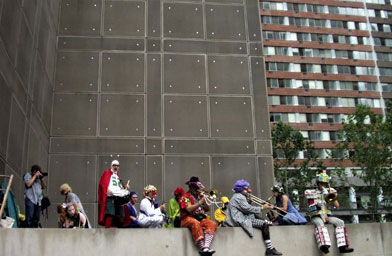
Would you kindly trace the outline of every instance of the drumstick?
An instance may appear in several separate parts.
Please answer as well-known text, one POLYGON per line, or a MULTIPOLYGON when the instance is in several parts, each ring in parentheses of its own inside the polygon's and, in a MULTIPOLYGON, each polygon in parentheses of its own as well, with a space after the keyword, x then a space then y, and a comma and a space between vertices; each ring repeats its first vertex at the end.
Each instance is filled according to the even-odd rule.
POLYGON ((127 183, 126 187, 128 187, 129 186, 130 180, 128 180, 127 183))

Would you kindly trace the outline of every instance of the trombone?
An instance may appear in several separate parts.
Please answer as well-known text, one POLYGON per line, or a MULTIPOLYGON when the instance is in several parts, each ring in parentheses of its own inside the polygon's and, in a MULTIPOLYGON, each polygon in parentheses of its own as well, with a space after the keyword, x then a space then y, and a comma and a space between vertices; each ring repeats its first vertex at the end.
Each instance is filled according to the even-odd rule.
POLYGON ((256 196, 252 194, 247 192, 247 196, 251 199, 251 201, 260 206, 269 205, 273 207, 273 209, 269 209, 273 212, 276 213, 281 216, 283 217, 288 213, 285 210, 281 209, 270 203, 269 202, 257 197, 256 196), (283 212, 284 214, 280 213, 283 212))
POLYGON ((198 193, 204 196, 206 204, 209 206, 212 204, 216 205, 219 209, 219 202, 217 202, 217 198, 218 192, 216 189, 213 189, 209 191, 200 189, 199 191, 198 189, 198 193))

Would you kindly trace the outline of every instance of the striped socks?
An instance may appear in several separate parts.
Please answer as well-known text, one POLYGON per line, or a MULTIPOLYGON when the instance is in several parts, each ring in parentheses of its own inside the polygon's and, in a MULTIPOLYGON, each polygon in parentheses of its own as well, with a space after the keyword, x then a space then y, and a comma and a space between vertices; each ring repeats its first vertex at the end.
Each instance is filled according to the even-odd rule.
POLYGON ((199 251, 202 251, 204 247, 204 239, 200 239, 197 243, 197 247, 199 248, 199 251))
POLYGON ((266 240, 264 241, 267 248, 268 249, 274 249, 274 245, 273 247, 272 242, 271 240, 266 240))
POLYGON ((210 248, 210 246, 212 242, 214 236, 213 234, 205 233, 204 246, 204 248, 210 248))

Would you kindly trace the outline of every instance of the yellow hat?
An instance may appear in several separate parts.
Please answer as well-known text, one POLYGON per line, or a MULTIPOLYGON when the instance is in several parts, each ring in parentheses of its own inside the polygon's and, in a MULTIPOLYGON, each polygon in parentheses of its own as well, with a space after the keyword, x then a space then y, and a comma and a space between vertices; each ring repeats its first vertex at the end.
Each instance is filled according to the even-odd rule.
POLYGON ((224 196, 223 197, 222 196, 220 200, 223 204, 228 203, 229 203, 229 201, 228 197, 224 196))

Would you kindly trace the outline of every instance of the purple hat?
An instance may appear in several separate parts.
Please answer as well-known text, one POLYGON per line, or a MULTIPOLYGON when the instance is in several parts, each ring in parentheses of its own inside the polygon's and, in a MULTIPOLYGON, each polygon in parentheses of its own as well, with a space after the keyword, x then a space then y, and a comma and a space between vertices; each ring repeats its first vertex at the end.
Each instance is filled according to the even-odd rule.
POLYGON ((246 188, 244 187, 249 187, 250 185, 247 181, 242 179, 243 180, 237 180, 234 185, 234 188, 233 188, 236 193, 238 193, 244 190, 246 188))

